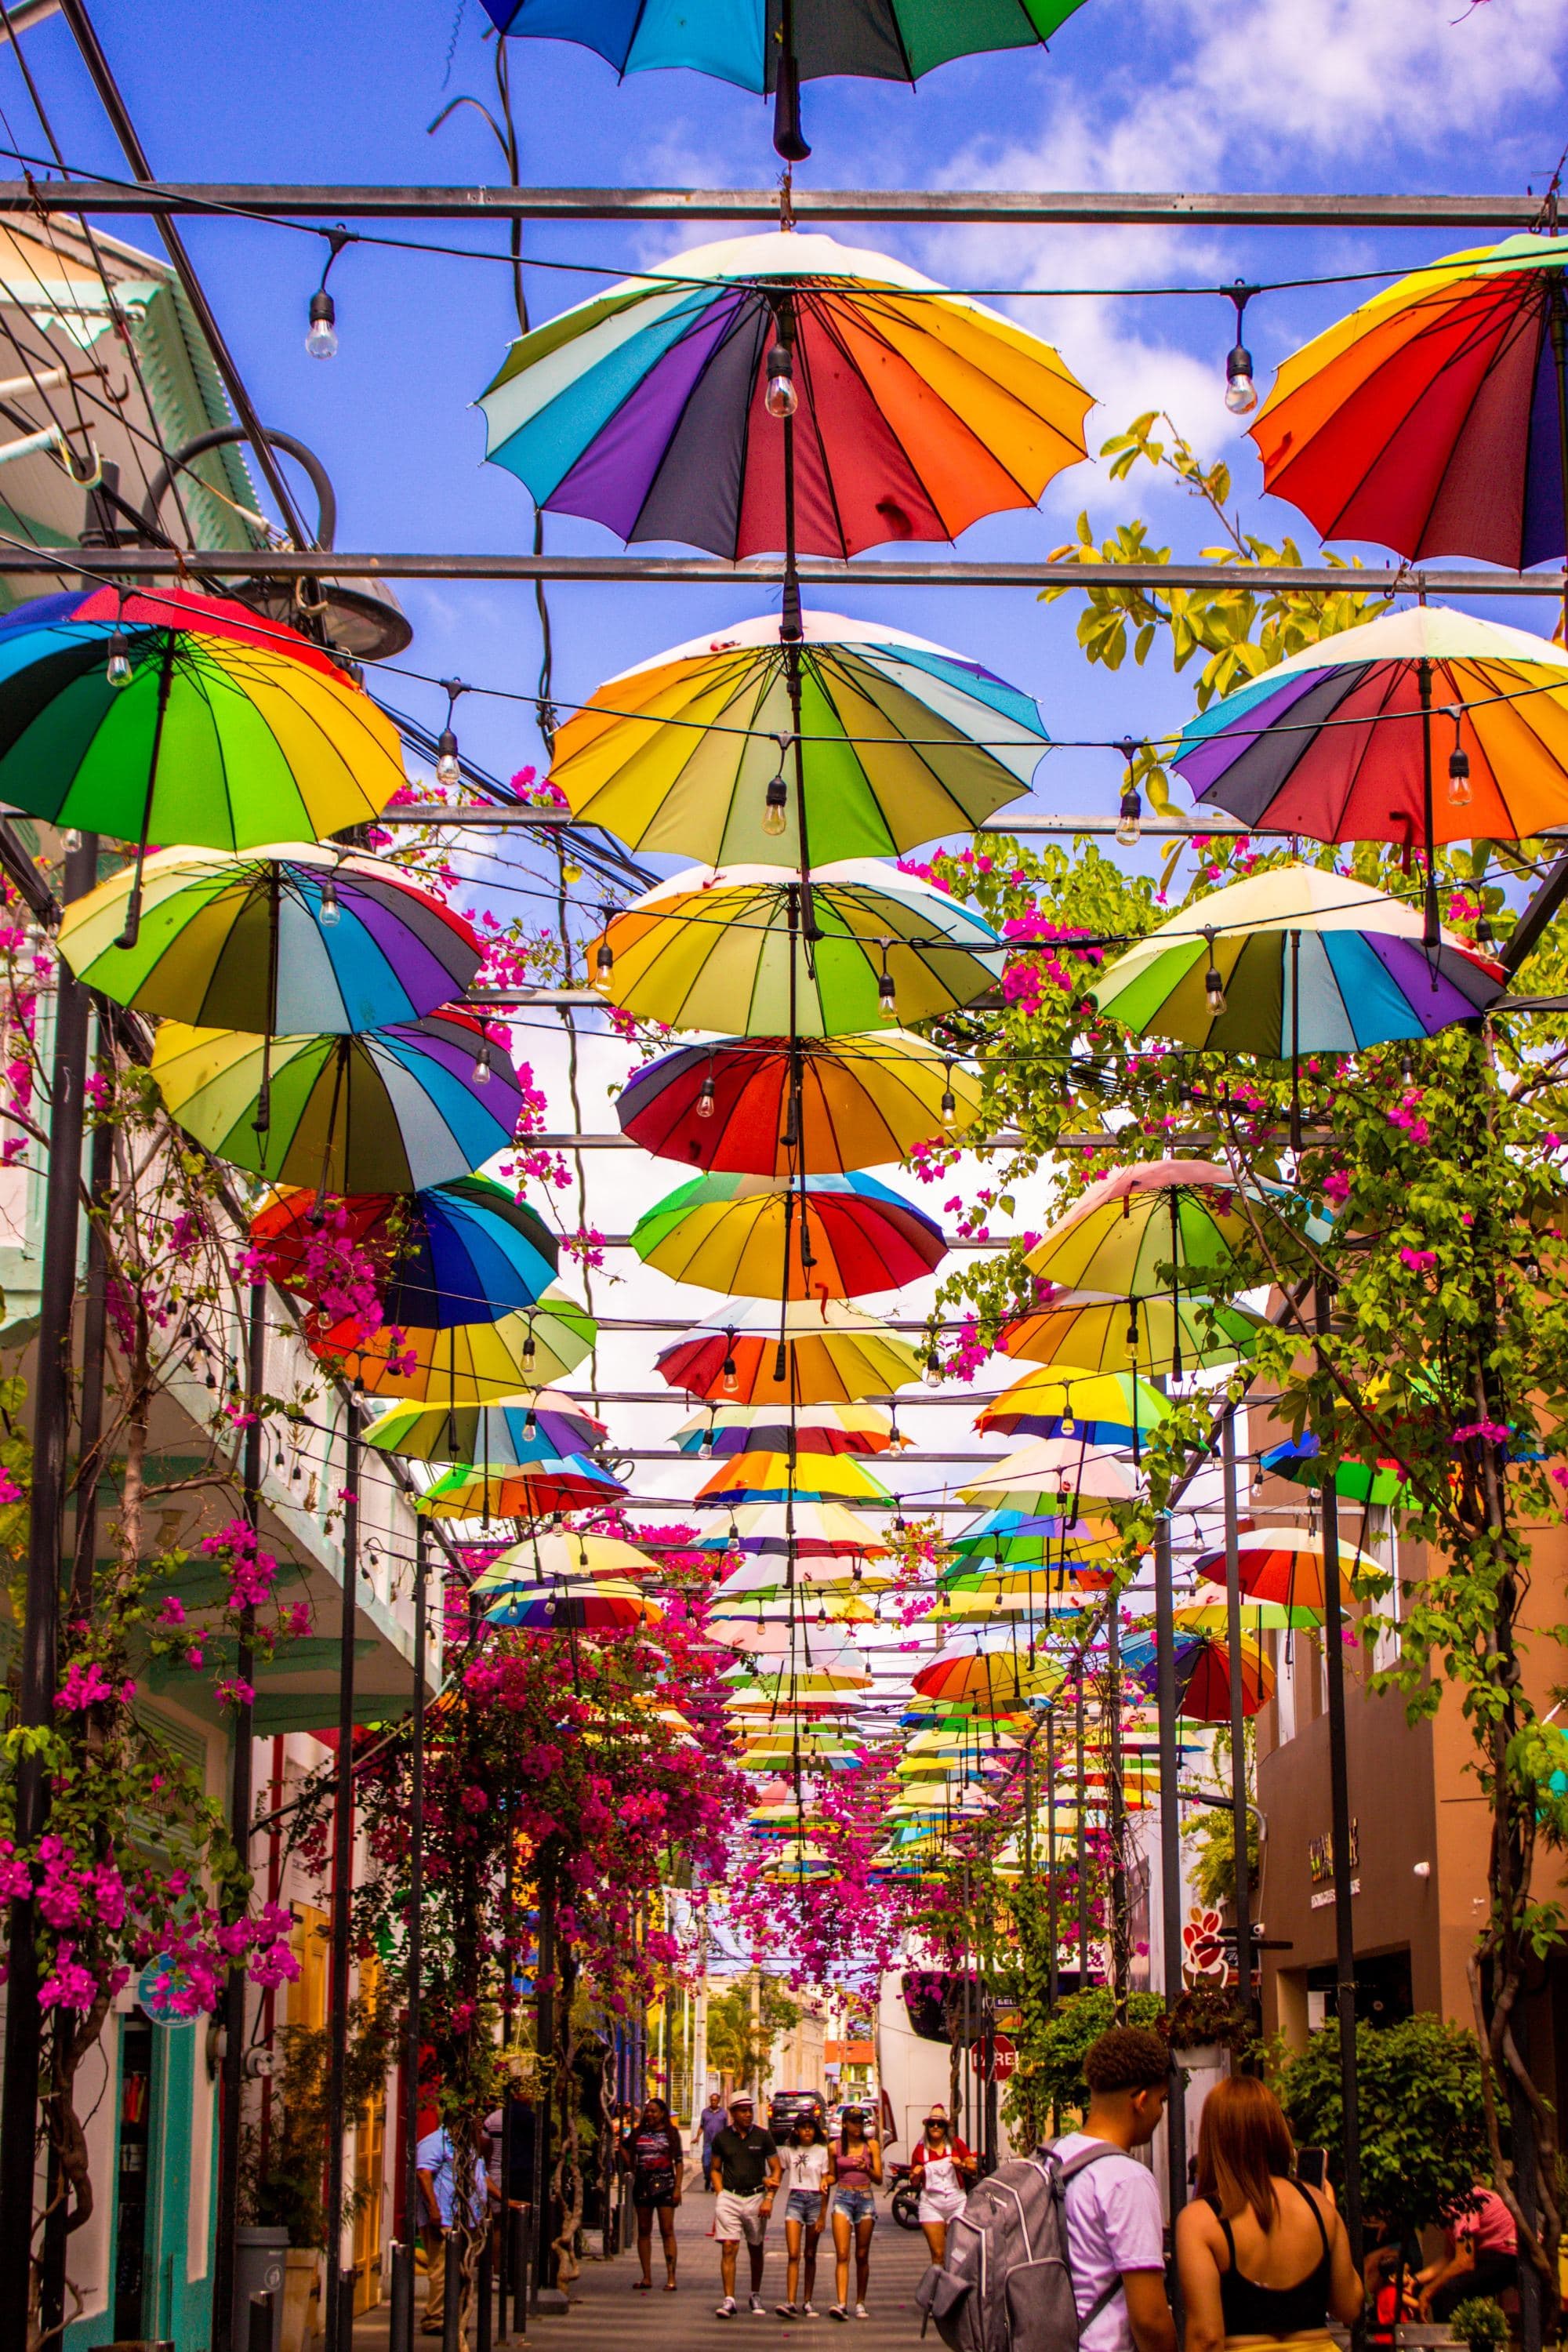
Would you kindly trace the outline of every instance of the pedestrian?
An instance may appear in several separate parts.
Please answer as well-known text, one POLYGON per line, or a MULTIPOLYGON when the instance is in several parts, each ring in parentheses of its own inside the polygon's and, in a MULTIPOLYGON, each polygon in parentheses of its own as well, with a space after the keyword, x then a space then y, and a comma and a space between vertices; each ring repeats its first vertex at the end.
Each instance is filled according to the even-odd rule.
POLYGON ((755 2125, 752 2095, 739 2091, 731 2101, 728 2121, 713 2138, 710 2175, 715 2193, 715 2231, 721 2245, 721 2296, 716 2315, 733 2319, 738 2308, 734 2291, 738 2246, 743 2237, 748 2248, 750 2266, 750 2309, 752 2315, 764 2315, 762 2294, 764 2242, 782 2168, 772 2136, 755 2125))
MULTIPOLYGON (((426 2297, 419 2332, 428 2336, 444 2333, 447 2238, 458 2210, 457 2182, 459 2166, 452 2133, 443 2124, 418 2140, 416 2151, 416 2179, 421 2200, 420 2231, 426 2260, 426 2297)), ((481 2126, 476 2123, 468 2136, 469 2192, 459 2218, 471 2227, 478 2225, 487 2214, 489 2194, 481 2126)))
POLYGON ((1505 2202, 1489 2184, 1476 2180, 1469 2200, 1448 2224, 1446 2257, 1416 2274, 1422 2320, 1447 2321, 1458 2303, 1473 2297, 1496 2298, 1519 2287, 1519 2257, 1517 2226, 1505 2202))
POLYGON ((712 2145, 717 2135, 727 2124, 727 2112, 721 2090, 715 2089, 710 2095, 708 2105, 701 2112, 697 2129, 693 2136, 694 2144, 700 2137, 702 2181, 705 2189, 711 2189, 712 2145))
POLYGON ((816 2317, 813 2301, 818 2249, 833 2174, 833 2158, 821 2116, 814 2109, 799 2115, 781 2157, 783 2182, 785 2190, 786 2300, 775 2308, 786 2319, 816 2317), (804 2250, 804 2282, 800 2277, 804 2250), (803 2286, 798 2304, 797 2286, 803 2286))
POLYGON ((835 2156, 832 2223, 834 2234, 837 2300, 828 2315, 843 2323, 849 2318, 847 2300, 849 2254, 853 2241, 856 2272, 856 2319, 868 2319, 866 2298, 868 2282, 870 2242, 876 2221, 875 2187, 884 2178, 880 2140, 868 2133, 864 2111, 853 2106, 843 2110, 838 2147, 835 2156))
POLYGON ((1280 2343, 1326 2345, 1329 2314, 1348 2326, 1360 2315, 1363 2296, 1345 2229, 1329 2193, 1295 2179, 1295 2150, 1284 2115, 1271 2089, 1253 2077, 1232 2077, 1216 2084, 1205 2102, 1199 2133, 1196 2195, 1177 2218, 1175 2246, 1185 2315, 1185 2352, 1219 2352, 1222 2346, 1268 2338, 1280 2343))
POLYGON ((962 2139, 951 2134, 945 2111, 934 2108, 925 2119, 921 2139, 911 2154, 910 2180, 919 2194, 918 2216, 933 2263, 941 2265, 944 2261, 949 2223, 963 2210, 978 2168, 976 2158, 962 2139))
POLYGON ((1057 2139, 1051 2152, 1064 2162, 1098 2147, 1114 2151, 1086 2165, 1065 2187, 1064 2207, 1071 2277, 1079 2326, 1079 2352, 1176 2352, 1176 2334, 1166 2294, 1163 2221, 1159 2193, 1152 2169, 1130 2153, 1151 2141, 1165 2106, 1171 2062, 1165 2041, 1149 2030, 1123 2026, 1108 2031, 1089 2048, 1083 2064, 1090 2098, 1083 2126, 1057 2139))
POLYGON ((674 2216, 682 2200, 685 2150, 679 2129, 673 2124, 667 2102, 652 2095, 644 2104, 640 2118, 624 2133, 620 2157, 630 2175, 641 2278, 634 2283, 634 2291, 652 2291, 651 2247, 654 2215, 658 2215, 666 2268, 665 2292, 677 2292, 677 2251, 674 2216))

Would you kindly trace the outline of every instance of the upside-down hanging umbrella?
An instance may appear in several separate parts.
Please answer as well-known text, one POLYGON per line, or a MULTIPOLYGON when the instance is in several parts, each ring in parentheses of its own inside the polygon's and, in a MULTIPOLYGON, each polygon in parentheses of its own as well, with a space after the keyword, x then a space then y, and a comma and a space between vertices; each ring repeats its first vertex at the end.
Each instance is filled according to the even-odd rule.
MULTIPOLYGON (((1326 1607, 1326 1569, 1322 1538, 1298 1528, 1245 1531, 1237 1538, 1238 1586, 1249 1600, 1312 1612, 1321 1622, 1326 1607)), ((1341 1575, 1347 1580, 1387 1573, 1386 1566, 1347 1543, 1339 1551, 1341 1575)), ((1194 1565, 1198 1577, 1223 1586, 1226 1576, 1226 1553, 1222 1547, 1200 1554, 1194 1565)))
POLYGON ((181 847, 158 851, 144 862, 140 929, 133 948, 121 946, 135 873, 129 867, 67 907, 59 933, 60 951, 83 982, 132 1009, 203 1026, 293 1035, 317 1032, 356 1032, 417 1018, 464 994, 479 971, 483 951, 469 922, 391 863, 332 847, 290 843, 239 851, 181 847))
POLYGON ((1099 1372, 1169 1370, 1178 1360, 1187 1371, 1223 1364, 1255 1352, 1262 1320, 1240 1307, 1194 1297, 1152 1296, 1131 1299, 1098 1297, 1088 1294, 1069 1294, 1053 1298, 1005 1326, 1000 1345, 1008 1355, 1047 1365, 1068 1363, 1099 1372))
MULTIPOLYGON (((1388 1456, 1371 1463, 1352 1459, 1337 1462, 1331 1474, 1339 1498, 1378 1507, 1410 1507, 1417 1499, 1401 1463, 1388 1456)), ((1284 1441, 1262 1453, 1258 1465, 1263 1474, 1284 1477, 1299 1485, 1317 1487, 1328 1485, 1330 1474, 1322 1459, 1321 1442, 1312 1432, 1304 1432, 1299 1439, 1284 1441)))
POLYGON ((1297 505, 1325 538, 1352 538, 1384 545, 1411 561, 1452 554, 1515 568, 1563 560, 1568 404, 1563 341, 1567 249, 1557 236, 1517 235, 1498 245, 1447 256, 1381 290, 1287 361, 1251 429, 1263 460, 1266 488, 1297 505))
MULTIPOLYGON (((1315 1630, 1323 1626, 1323 1612, 1300 1602, 1291 1607, 1275 1601, 1259 1601, 1244 1598, 1241 1603, 1241 1628, 1244 1636, 1258 1642, 1265 1632, 1315 1630)), ((1223 1591, 1201 1588, 1192 1602, 1178 1606, 1173 1613, 1177 1629, 1213 1634, 1222 1639, 1228 1638, 1229 1605, 1223 1591)))
POLYGON ((487 419, 487 458, 521 477, 539 507, 598 520, 628 542, 674 539, 731 560, 776 549, 847 557, 887 541, 951 540, 984 514, 1035 506, 1053 475, 1086 456, 1082 422, 1092 402, 1052 349, 1011 320, 880 254, 845 247, 827 236, 793 232, 742 236, 689 251, 650 272, 612 286, 517 340, 479 403, 487 419))
POLYGON ((959 1489, 960 1499, 988 1510, 1012 1510, 1037 1516, 1056 1512, 1066 1517, 1074 1517, 1079 1497, 1131 1503, 1138 1498, 1142 1484, 1138 1472, 1114 1454, 1070 1439, 1039 1439, 998 1461, 997 1465, 959 1489))
POLYGON ((552 1286, 531 1307, 490 1322, 399 1330, 393 1326, 366 1336, 356 1327, 330 1327, 311 1336, 316 1353, 335 1360, 342 1375, 370 1394, 406 1398, 447 1409, 497 1404, 535 1383, 567 1378, 596 1344, 597 1324, 584 1307, 552 1286))
POLYGON ((510 1059, 476 1020, 448 1009, 361 1035, 265 1036, 165 1023, 155 1039, 150 1066, 172 1117, 217 1156, 278 1183, 312 1187, 320 1195, 420 1191, 468 1174, 510 1141, 522 1107, 521 1088, 510 1059))
POLYGON ((393 1406, 366 1430, 363 1442, 381 1452, 426 1461, 508 1468, 542 1460, 552 1454, 591 1452, 607 1437, 607 1425, 589 1411, 583 1401, 558 1391, 542 1388, 488 1403, 415 1402, 393 1406))
POLYGON ((551 778, 580 819, 603 825, 634 848, 673 852, 713 865, 808 866, 842 858, 889 855, 977 824, 1025 792, 1047 744, 1036 703, 977 663, 881 625, 808 611, 801 615, 802 638, 786 645, 773 615, 695 640, 605 682, 556 734, 551 778))
MULTIPOLYGON (((1243 1640, 1238 1661, 1234 1660, 1227 1643, 1206 1632, 1179 1632, 1174 1645, 1177 1714, 1190 1721, 1224 1724, 1231 1720, 1233 1673, 1240 1673, 1242 1713, 1255 1715, 1271 1697, 1275 1685, 1274 1669, 1256 1646, 1243 1640)), ((1123 1644, 1122 1664, 1151 1694, 1157 1687, 1158 1654, 1152 1636, 1134 1635, 1123 1644)))
POLYGON ((1132 1372, 1096 1373, 1058 1363, 1030 1373, 985 1403, 974 1420, 978 1433, 1073 1438, 1091 1445, 1132 1445, 1170 1412, 1170 1402, 1162 1392, 1132 1372))
POLYGON ((503 1186, 482 1176, 468 1176, 414 1193, 361 1193, 323 1204, 309 1188, 285 1191, 263 1205, 251 1220, 251 1241, 274 1281, 308 1296, 312 1276, 312 1250, 324 1228, 374 1265, 381 1323, 405 1328, 491 1320, 534 1305, 556 1279, 559 1241, 541 1217, 503 1186))
POLYGON ((799 85, 803 80, 829 76, 857 76, 911 83, 942 63, 978 52, 1044 46, 1082 0, 946 0, 937 8, 925 0, 864 0, 852 10, 810 5, 810 0, 688 0, 676 11, 640 0, 483 0, 488 14, 501 33, 572 40, 601 55, 620 73, 684 66, 774 99, 774 147, 784 160, 803 161, 810 152, 799 128, 799 85))
MULTIPOLYGON (((1060 1670, 1043 1663, 1031 1667, 1026 1656, 1010 1646, 1005 1649, 970 1649, 946 1654, 920 1669, 911 1679, 914 1690, 925 1696, 941 1699, 963 1698, 987 1704, 998 1702, 1014 1705, 1036 1694, 1047 1694, 1060 1684, 1060 1670)), ((910 1755, 922 1755, 929 1752, 910 1742, 910 1755)))
POLYGON ((513 1587, 485 1611, 486 1622, 501 1626, 542 1632, 619 1633, 659 1620, 663 1612, 632 1585, 605 1580, 562 1578, 513 1587))
POLYGON ((1120 1558, 1123 1539, 1111 1521, 1102 1516, 1076 1519, 1053 1513, 1039 1515, 1009 1509, 994 1509, 949 1540, 946 1548, 960 1560, 992 1560, 1009 1565, 1037 1564, 1064 1578, 1080 1578, 1088 1583, 1103 1571, 1103 1563, 1120 1558))
POLYGON ((1058 1594, 1047 1591, 1047 1577, 1012 1572, 999 1576, 984 1573, 944 1581, 931 1617, 926 1622, 944 1626, 997 1622, 1058 1626, 1080 1614, 1089 1602, 1081 1591, 1058 1594))
POLYGON ((833 1860, 820 1846, 803 1844, 795 1848, 785 1847, 776 1853, 768 1853, 762 1863, 760 1875, 768 1883, 783 1885, 821 1885, 836 1882, 842 1874, 833 1860))
POLYGON ((1059 1293, 1075 1291, 1129 1298, 1151 1297, 1172 1288, 1173 1267, 1176 1280, 1233 1271, 1252 1234, 1231 1171, 1212 1161, 1163 1160, 1111 1170, 1094 1182, 1027 1254, 1026 1265, 1059 1293))
POLYGON ((867 1174, 857 1173, 801 1179, 726 1174, 697 1176, 644 1213, 632 1232, 632 1245, 640 1258, 673 1279, 723 1292, 774 1300, 824 1300, 891 1290, 933 1271, 947 1252, 941 1228, 902 1196, 867 1174))
POLYGON ((772 867, 697 868, 654 887, 613 919, 593 950, 595 985, 626 1013, 681 1028, 762 1036, 832 1036, 870 1032, 881 1022, 928 1018, 973 1003, 1000 983, 1005 958, 1001 940, 983 918, 931 885, 858 858, 815 869, 808 888, 772 867))
POLYGON ((1187 724, 1173 760, 1201 806, 1220 807, 1246 823, 1328 842, 1383 841, 1426 854, 1425 939, 1435 949, 1440 939, 1431 852, 1436 844, 1480 838, 1515 840, 1568 822, 1568 654, 1538 636, 1436 606, 1419 606, 1388 614, 1308 647, 1214 703, 1187 724))
POLYGON ((584 1577, 622 1581, 645 1578, 656 1573, 656 1563, 647 1552, 616 1538, 571 1530, 531 1533, 493 1558, 470 1586, 471 1591, 495 1594, 525 1585, 559 1579, 579 1580, 584 1577))
POLYGON ((700 1535, 696 1548, 708 1551, 734 1551, 773 1560, 788 1555, 802 1563, 858 1559, 886 1554, 889 1547, 871 1523, 841 1504, 829 1502, 815 1505, 738 1504, 725 1531, 700 1535))
MULTIPOLYGON (((373 819, 405 781, 395 726, 321 648, 281 623, 259 621, 245 605, 177 588, 130 592, 107 587, 37 597, 0 620, 0 801, 62 827, 79 827, 137 844, 139 862, 151 840, 244 849, 268 843, 308 842, 373 819)), ((134 945, 141 898, 133 884, 126 909, 125 944, 134 945)))
POLYGON ((793 1406, 711 1405, 679 1424, 675 1439, 681 1452, 725 1456, 754 1451, 811 1454, 879 1454, 903 1447, 909 1442, 897 1434, 890 1413, 879 1406, 816 1404, 793 1406))
POLYGON ((583 1510, 608 1508, 625 1497, 628 1489, 609 1472, 583 1455, 568 1455, 504 1470, 455 1468, 445 1473, 416 1498, 416 1510, 429 1516, 458 1519, 532 1518, 583 1510))
POLYGON ((1089 991, 1101 1010, 1140 1035, 1153 1034, 1207 1049, 1284 1059, 1301 1054, 1352 1053, 1377 1042, 1429 1037, 1453 1022, 1473 1018, 1495 1002, 1507 983, 1503 967, 1445 932, 1435 949, 1425 946, 1421 917, 1405 901, 1354 879, 1311 866, 1270 869, 1220 889, 1165 921, 1100 974, 1089 991))
POLYGON ((694 1501, 708 1505, 731 1501, 762 1502, 792 1499, 813 1502, 834 1501, 889 1507, 893 1499, 885 1485, 856 1456, 820 1454, 792 1464, 782 1454, 750 1452, 726 1460, 699 1487, 694 1501))
POLYGON ((623 1131, 652 1154, 704 1170, 783 1176, 837 1172, 908 1160, 921 1144, 957 1139, 980 1113, 980 1085, 964 1068, 922 1039, 889 1028, 871 1035, 789 1039, 761 1036, 679 1048, 635 1074, 617 1098, 616 1115, 623 1131))
POLYGON ((698 1326, 658 1353, 656 1369, 668 1385, 700 1396, 757 1404, 851 1402, 900 1388, 920 1377, 920 1366, 911 1349, 885 1326, 847 1303, 830 1299, 814 1303, 792 1302, 781 1316, 777 1306, 760 1300, 731 1301, 711 1324, 698 1326), (781 1327, 785 1362, 777 1370, 781 1327))

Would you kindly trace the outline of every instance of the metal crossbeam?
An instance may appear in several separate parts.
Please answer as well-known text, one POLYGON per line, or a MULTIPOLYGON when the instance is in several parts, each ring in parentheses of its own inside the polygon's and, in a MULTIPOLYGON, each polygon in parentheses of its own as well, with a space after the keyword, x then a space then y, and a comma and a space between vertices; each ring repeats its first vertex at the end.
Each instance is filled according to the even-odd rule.
MULTIPOLYGON (((0 210, 110 215, 241 215, 283 219, 370 220, 681 220, 777 224, 780 209, 777 190, 541 186, 214 183, 160 183, 148 188, 86 179, 0 181, 0 210)), ((1530 227, 1541 217, 1542 199, 1526 194, 1428 194, 983 190, 795 190, 791 202, 796 220, 928 225, 1086 226, 1192 225, 1240 227, 1434 227, 1504 231, 1530 227)))

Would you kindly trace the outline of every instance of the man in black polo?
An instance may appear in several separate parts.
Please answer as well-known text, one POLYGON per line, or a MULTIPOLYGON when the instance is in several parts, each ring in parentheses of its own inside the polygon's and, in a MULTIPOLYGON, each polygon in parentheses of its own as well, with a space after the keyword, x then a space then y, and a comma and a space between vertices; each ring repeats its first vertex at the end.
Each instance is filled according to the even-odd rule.
POLYGON ((714 2229, 721 2246, 722 2299, 716 2307, 718 2316, 732 2319, 738 2312, 734 2291, 738 2244, 743 2236, 749 2248, 751 2281, 750 2307, 752 2315, 764 2315, 762 2294, 765 2234, 782 2170, 772 2135, 755 2125, 752 2097, 741 2091, 731 2101, 728 2125, 714 2137, 710 2177, 716 2195, 714 2229))

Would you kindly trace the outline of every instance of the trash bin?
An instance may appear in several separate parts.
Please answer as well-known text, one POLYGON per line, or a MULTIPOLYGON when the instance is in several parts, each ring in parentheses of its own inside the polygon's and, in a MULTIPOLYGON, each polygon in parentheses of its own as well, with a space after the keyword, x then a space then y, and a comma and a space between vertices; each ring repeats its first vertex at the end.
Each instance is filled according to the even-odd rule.
POLYGON ((271 2352, 281 2352, 285 2277, 289 2242, 288 2231, 281 2227, 240 2227, 236 2233, 235 2285, 236 2318, 232 2341, 243 2351, 248 2344, 250 2297, 266 2290, 272 2294, 271 2352))

